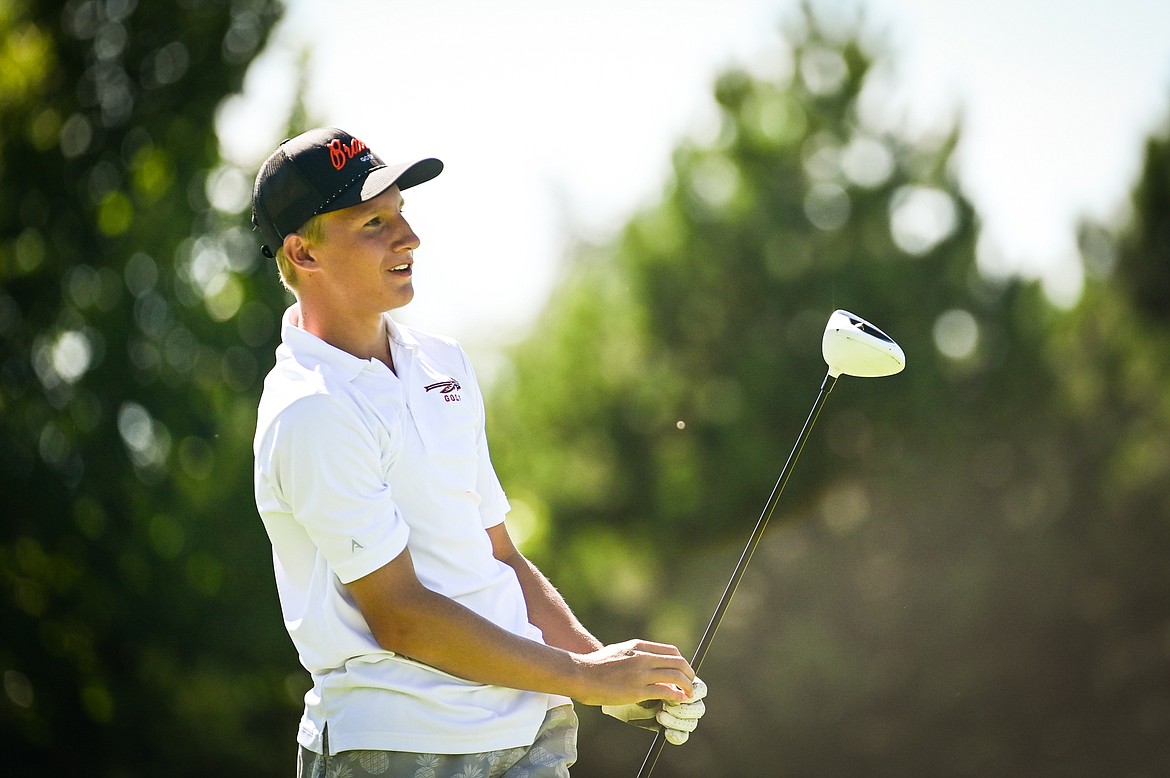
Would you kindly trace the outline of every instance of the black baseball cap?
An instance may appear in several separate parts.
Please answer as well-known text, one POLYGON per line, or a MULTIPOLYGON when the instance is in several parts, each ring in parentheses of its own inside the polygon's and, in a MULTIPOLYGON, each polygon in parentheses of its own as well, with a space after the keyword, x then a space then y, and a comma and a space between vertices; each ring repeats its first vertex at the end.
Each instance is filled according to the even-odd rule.
POLYGON ((444 165, 439 159, 430 158, 387 166, 364 142, 337 128, 316 128, 282 142, 262 166, 254 184, 252 221, 260 233, 262 253, 271 258, 286 236, 296 231, 313 216, 350 207, 377 197, 395 184, 403 191, 438 176, 444 165))

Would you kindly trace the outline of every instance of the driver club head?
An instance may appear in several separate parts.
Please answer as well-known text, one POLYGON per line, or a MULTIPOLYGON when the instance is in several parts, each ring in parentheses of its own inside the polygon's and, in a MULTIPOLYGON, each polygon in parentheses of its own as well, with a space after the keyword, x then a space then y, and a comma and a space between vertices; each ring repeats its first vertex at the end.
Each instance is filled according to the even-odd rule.
POLYGON ((822 354, 832 376, 836 378, 843 374, 858 377, 880 377, 896 374, 905 368, 905 354, 895 341, 879 329, 862 318, 843 310, 836 310, 829 318, 822 341, 822 354))

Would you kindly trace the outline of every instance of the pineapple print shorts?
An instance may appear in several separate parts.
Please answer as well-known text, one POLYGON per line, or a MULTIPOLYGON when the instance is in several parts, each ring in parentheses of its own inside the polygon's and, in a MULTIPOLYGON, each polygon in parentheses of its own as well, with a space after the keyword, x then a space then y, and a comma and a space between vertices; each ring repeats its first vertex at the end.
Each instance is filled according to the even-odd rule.
POLYGON ((347 751, 327 757, 300 746, 297 763, 297 778, 567 778, 570 766, 576 761, 578 720, 572 705, 553 707, 548 711, 532 745, 489 752, 457 755, 378 751, 347 751))

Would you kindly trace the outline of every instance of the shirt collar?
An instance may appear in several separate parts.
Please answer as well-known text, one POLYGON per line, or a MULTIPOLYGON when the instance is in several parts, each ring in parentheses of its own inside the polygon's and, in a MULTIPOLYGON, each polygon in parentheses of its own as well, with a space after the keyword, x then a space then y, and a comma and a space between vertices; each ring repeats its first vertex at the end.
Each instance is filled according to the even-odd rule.
POLYGON ((419 342, 412 332, 407 328, 400 325, 392 319, 389 313, 383 313, 383 319, 389 333, 390 340, 397 345, 408 349, 413 353, 417 353, 419 346, 419 342))
MULTIPOLYGON (((299 303, 295 303, 283 313, 281 325, 281 345, 277 351, 279 357, 292 359, 307 369, 314 370, 324 367, 346 381, 352 380, 371 365, 372 360, 359 358, 341 349, 335 347, 309 332, 300 328, 295 322, 299 321, 299 303)), ((417 350, 418 342, 410 332, 398 326, 387 313, 383 315, 392 342, 413 351, 417 350)))

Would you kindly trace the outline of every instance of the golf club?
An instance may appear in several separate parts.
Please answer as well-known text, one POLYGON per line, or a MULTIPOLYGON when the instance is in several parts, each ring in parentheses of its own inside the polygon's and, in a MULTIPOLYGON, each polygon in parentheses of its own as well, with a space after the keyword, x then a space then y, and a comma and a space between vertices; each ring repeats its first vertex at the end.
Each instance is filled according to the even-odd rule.
MULTIPOLYGON (((697 672, 708 651, 730 602, 760 541, 767 524, 820 411, 839 376, 878 377, 899 373, 905 367, 905 355, 896 342, 879 329, 861 318, 844 310, 837 310, 829 318, 822 340, 822 355, 829 368, 810 413, 784 466, 747 544, 691 660, 691 666, 697 672)), ((664 732, 660 727, 638 774, 638 778, 649 778, 665 743, 664 732)))

